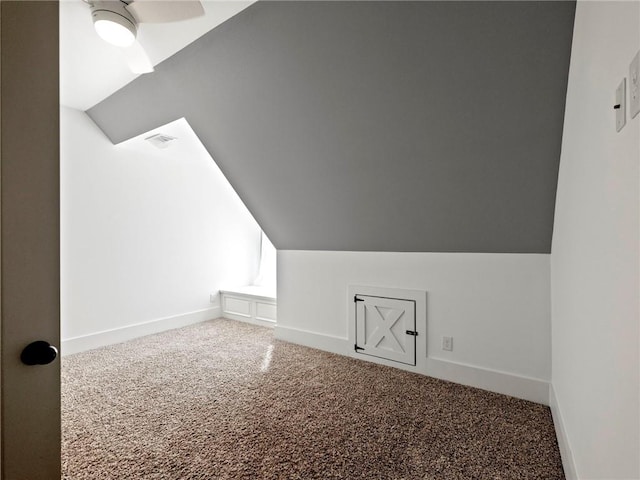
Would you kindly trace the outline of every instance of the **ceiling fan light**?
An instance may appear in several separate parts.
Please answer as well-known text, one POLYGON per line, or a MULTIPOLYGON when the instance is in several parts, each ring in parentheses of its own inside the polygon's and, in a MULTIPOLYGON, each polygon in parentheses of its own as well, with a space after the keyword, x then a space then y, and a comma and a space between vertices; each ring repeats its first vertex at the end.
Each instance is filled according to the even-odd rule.
POLYGON ((137 29, 137 22, 129 12, 125 9, 125 5, 119 1, 96 1, 91 5, 92 11, 92 16, 95 30, 100 37, 107 42, 119 47, 127 47, 132 45, 136 39, 137 29))
POLYGON ((110 20, 98 20, 94 22, 95 30, 100 37, 107 42, 119 47, 126 47, 131 46, 134 42, 136 37, 132 29, 110 20))

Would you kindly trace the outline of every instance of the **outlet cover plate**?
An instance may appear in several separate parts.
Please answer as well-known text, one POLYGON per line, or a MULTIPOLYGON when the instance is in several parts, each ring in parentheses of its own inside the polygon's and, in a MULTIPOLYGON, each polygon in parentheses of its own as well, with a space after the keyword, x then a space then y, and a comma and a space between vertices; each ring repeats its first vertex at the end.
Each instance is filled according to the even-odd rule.
POLYGON ((626 78, 623 79, 617 88, 615 94, 615 104, 621 106, 615 110, 616 126, 616 131, 620 132, 626 123, 626 78))
POLYGON ((442 349, 445 351, 453 351, 453 337, 447 336, 443 336, 442 339, 442 349))
POLYGON ((629 68, 629 100, 630 118, 634 118, 640 111, 640 50, 639 50, 632 61, 629 68))

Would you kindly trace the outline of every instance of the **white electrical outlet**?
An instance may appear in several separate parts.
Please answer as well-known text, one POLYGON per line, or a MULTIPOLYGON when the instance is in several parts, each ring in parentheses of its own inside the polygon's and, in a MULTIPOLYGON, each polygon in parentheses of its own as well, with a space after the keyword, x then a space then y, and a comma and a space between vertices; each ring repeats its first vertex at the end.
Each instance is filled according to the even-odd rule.
POLYGON ((218 302, 218 292, 214 293, 211 293, 210 296, 210 303, 213 304, 217 304, 218 302))
POLYGON ((640 111, 640 51, 638 51, 631 63, 629 69, 629 102, 630 118, 634 118, 640 111))
POLYGON ((626 123, 626 78, 623 79, 617 88, 615 94, 615 106, 614 104, 616 123, 616 131, 620 132, 626 123))
POLYGON ((442 349, 446 351, 452 351, 453 349, 453 337, 447 336, 443 336, 442 339, 442 349))

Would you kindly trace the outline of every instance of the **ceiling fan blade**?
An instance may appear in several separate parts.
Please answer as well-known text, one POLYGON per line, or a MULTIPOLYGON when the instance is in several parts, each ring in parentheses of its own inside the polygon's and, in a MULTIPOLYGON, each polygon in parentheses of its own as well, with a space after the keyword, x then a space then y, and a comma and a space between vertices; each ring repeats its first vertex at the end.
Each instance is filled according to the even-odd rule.
POLYGON ((204 9, 200 1, 196 0, 134 0, 126 7, 134 16, 138 22, 145 23, 165 23, 186 20, 205 15, 204 9))
POLYGON ((123 50, 127 64, 133 73, 140 74, 150 73, 154 71, 154 67, 144 49, 139 42, 136 41, 132 46, 123 50))

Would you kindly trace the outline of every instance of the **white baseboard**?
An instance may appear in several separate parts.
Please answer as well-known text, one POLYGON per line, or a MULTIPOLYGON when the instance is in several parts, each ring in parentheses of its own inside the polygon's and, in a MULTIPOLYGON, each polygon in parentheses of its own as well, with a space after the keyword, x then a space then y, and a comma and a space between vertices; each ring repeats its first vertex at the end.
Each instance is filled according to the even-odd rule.
POLYGON ((546 405, 549 401, 549 382, 538 379, 461 363, 438 359, 428 358, 427 363, 427 369, 426 374, 433 377, 514 397, 546 405))
POLYGON ((275 338, 314 348, 363 360, 394 367, 468 386, 474 387, 546 405, 549 405, 549 382, 542 380, 483 368, 471 365, 462 364, 439 359, 428 358, 416 366, 411 366, 372 357, 354 354, 353 345, 347 338, 335 337, 278 325, 275 329, 275 338))
POLYGON ((551 411, 557 439, 561 456, 566 480, 578 480, 577 472, 569 440, 564 427, 564 422, 554 389, 551 383, 549 390, 549 404, 551 411))
MULTIPOLYGON (((338 354, 345 355, 349 350, 349 342, 347 338, 336 337, 298 329, 277 325, 275 329, 275 337, 280 340, 288 341, 289 342, 338 354)), ((353 349, 352 344, 350 349, 353 349)))
POLYGON ((274 328, 276 323, 272 321, 264 320, 250 316, 240 315, 235 314, 228 312, 222 312, 221 315, 225 318, 236 321, 239 321, 251 324, 270 328, 274 328))
POLYGON ((146 322, 126 326, 62 340, 61 343, 61 353, 63 356, 122 342, 136 338, 210 320, 220 317, 221 310, 219 306, 174 316, 162 318, 146 322))

